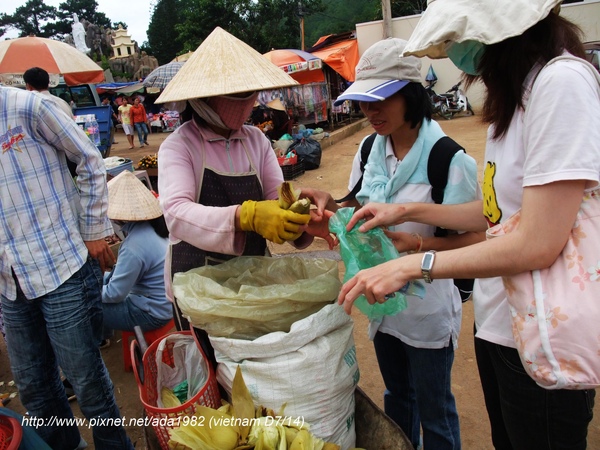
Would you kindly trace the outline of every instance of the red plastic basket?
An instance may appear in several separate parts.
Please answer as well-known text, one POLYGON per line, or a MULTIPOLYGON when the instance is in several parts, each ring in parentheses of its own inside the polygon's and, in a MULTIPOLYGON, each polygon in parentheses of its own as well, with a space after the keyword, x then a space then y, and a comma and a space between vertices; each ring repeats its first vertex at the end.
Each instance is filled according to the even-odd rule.
POLYGON ((297 156, 295 152, 291 152, 294 154, 292 156, 288 158, 284 157, 277 157, 279 165, 283 167, 284 166, 293 165, 297 164, 298 160, 297 156))
POLYGON ((8 416, 0 415, 0 450, 17 450, 21 444, 23 430, 21 424, 17 419, 8 416))
MULTIPOLYGON (((140 358, 140 345, 136 340, 132 341, 130 349, 134 372, 138 385, 141 401, 149 418, 151 424, 163 449, 168 449, 169 430, 184 424, 176 418, 195 413, 197 405, 205 406, 215 409, 221 406, 220 394, 215 374, 203 351, 199 348, 203 358, 207 363, 209 373, 207 381, 203 388, 193 397, 181 405, 171 408, 161 408, 157 406, 157 400, 159 393, 157 389, 157 373, 156 354, 157 348, 162 338, 152 343, 140 358)), ((168 343, 163 354, 163 362, 173 366, 172 343, 168 343)), ((180 331, 166 335, 178 334, 191 335, 191 331, 180 331)))

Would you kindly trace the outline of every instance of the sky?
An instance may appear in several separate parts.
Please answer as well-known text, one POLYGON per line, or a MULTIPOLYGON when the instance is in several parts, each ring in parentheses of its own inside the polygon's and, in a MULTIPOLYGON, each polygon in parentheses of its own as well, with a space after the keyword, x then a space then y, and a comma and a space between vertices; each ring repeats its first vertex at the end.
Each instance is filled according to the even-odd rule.
MULTIPOLYGON (((147 0, 96 0, 98 4, 97 11, 105 14, 112 23, 122 21, 128 25, 128 34, 141 46, 147 39, 146 33, 150 21, 151 9, 151 2, 147 0)), ((22 0, 15 2, 0 0, 0 11, 9 14, 13 14, 16 8, 26 3, 26 1, 22 0)), ((3 35, 1 39, 18 37, 18 31, 12 30, 3 35)), ((65 0, 45 0, 44 3, 56 7, 65 0)))

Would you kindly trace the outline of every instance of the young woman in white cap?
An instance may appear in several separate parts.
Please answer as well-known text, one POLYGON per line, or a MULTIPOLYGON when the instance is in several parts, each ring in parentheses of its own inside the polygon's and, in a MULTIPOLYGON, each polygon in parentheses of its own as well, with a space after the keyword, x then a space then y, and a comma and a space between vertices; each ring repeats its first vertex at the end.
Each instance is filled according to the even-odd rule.
MULTIPOLYGON (((170 233, 170 241, 166 279, 168 296, 173 299, 170 289, 173 274, 206 265, 214 265, 241 255, 265 255, 267 248, 266 240, 278 243, 292 241, 297 246, 307 246, 312 240, 312 236, 303 235, 301 228, 311 219, 309 214, 299 214, 279 208, 277 201, 277 188, 283 181, 283 176, 270 142, 257 127, 243 125, 251 112, 259 91, 297 84, 292 78, 253 49, 227 32, 217 27, 204 41, 164 90, 156 102, 179 102, 183 124, 162 143, 159 152, 159 185, 160 199, 170 233)), ((187 322, 177 310, 175 316, 180 329, 190 328, 187 322)))
MULTIPOLYGON (((420 448, 422 428, 424 449, 456 450, 461 448, 459 421, 454 397, 451 388, 451 372, 462 318, 461 297, 452 280, 438 280, 427 286, 424 298, 409 296, 407 309, 398 314, 371 321, 369 330, 385 385, 384 410, 403 430, 415 448, 420 448)), ((430 100, 421 81, 421 61, 415 57, 401 57, 407 41, 391 38, 376 43, 365 51, 356 67, 356 81, 336 100, 336 104, 348 100, 356 101, 377 133, 363 173, 360 169, 361 147, 357 153, 350 178, 351 191, 362 176, 362 186, 356 195, 356 206, 367 205, 371 202, 399 203, 410 202, 433 202, 431 183, 428 176, 428 164, 433 150, 449 140, 432 117, 430 100)), ((446 171, 448 182, 443 192, 444 203, 470 202, 479 197, 476 161, 461 149, 454 154, 446 171)), ((441 243, 454 246, 481 240, 481 236, 470 233, 457 235, 452 239, 434 237, 435 227, 416 223, 405 223, 388 231, 400 251, 418 252, 435 248, 441 243)))
POLYGON ((463 248, 435 254, 412 255, 363 271, 344 285, 338 300, 349 311, 356 297, 364 293, 370 302, 384 301, 384 296, 399 289, 409 280, 421 278, 478 277, 473 295, 476 327, 476 355, 492 432, 492 440, 496 449, 585 449, 595 394, 595 390, 550 390, 540 387, 525 371, 516 347, 505 288, 500 278, 551 266, 560 254, 575 222, 585 189, 595 188, 600 180, 600 87, 593 70, 583 59, 562 60, 546 65, 551 59, 563 55, 584 56, 578 28, 559 16, 559 0, 512 0, 508 2, 490 2, 483 0, 436 0, 430 2, 406 47, 405 54, 435 57, 447 56, 466 74, 469 82, 481 80, 486 89, 482 118, 490 124, 486 148, 483 190, 484 200, 457 206, 415 204, 393 205, 370 204, 358 211, 348 226, 365 217, 368 221, 361 229, 410 221, 416 221, 456 229, 485 230, 487 226, 504 222, 520 209, 520 225, 509 234, 463 248))
POLYGON ((158 329, 167 324, 172 318, 172 306, 165 293, 164 277, 165 261, 168 239, 168 232, 158 200, 150 190, 130 171, 124 171, 108 182, 109 199, 108 216, 113 222, 120 226, 125 238, 120 245, 117 258, 117 264, 105 276, 102 296, 105 334, 104 338, 109 338, 113 329, 132 331, 135 326, 140 326, 143 331, 158 329))

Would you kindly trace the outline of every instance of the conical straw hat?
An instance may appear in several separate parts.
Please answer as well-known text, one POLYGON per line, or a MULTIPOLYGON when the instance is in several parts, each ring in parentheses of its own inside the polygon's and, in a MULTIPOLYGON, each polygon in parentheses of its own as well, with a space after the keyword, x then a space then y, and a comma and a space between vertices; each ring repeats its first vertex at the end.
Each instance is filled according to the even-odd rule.
POLYGON ((113 220, 132 221, 143 221, 153 219, 159 217, 163 214, 158 200, 146 186, 130 171, 125 170, 120 173, 114 178, 107 183, 108 187, 109 203, 107 214, 109 218, 113 220))
POLYGON ((281 111, 286 111, 286 109, 285 107, 279 98, 276 98, 266 104, 266 106, 272 109, 278 110, 281 111))
POLYGON ((219 27, 216 27, 168 84, 155 103, 175 102, 190 99, 272 89, 300 84, 250 46, 219 27))

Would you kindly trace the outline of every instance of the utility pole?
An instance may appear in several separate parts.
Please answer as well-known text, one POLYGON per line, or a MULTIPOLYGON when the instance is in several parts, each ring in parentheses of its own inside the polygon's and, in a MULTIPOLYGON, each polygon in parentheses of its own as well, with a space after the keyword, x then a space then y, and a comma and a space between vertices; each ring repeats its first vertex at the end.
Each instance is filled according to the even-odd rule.
POLYGON ((392 31, 392 17, 390 0, 381 0, 382 7, 383 23, 383 38, 385 39, 393 36, 392 31))
POLYGON ((305 49, 304 28, 304 13, 301 0, 299 0, 298 3, 298 14, 300 18, 300 28, 301 46, 301 50, 304 51, 305 49))

